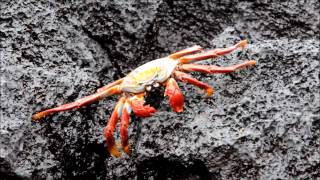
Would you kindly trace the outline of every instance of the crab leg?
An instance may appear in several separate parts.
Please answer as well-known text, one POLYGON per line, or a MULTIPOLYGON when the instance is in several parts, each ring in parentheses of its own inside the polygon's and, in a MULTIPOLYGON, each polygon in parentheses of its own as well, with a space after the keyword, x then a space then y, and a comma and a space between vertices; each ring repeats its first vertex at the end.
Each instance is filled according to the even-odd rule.
POLYGON ((183 56, 191 54, 202 51, 203 49, 203 48, 197 45, 192 47, 191 47, 177 52, 170 55, 169 56, 170 58, 175 59, 179 58, 183 56))
POLYGON ((121 117, 122 113, 123 106, 125 101, 125 97, 122 97, 117 103, 113 112, 104 130, 105 135, 106 139, 107 146, 109 153, 115 157, 119 157, 120 155, 120 153, 117 148, 115 142, 113 135, 119 117, 121 117))
POLYGON ((121 84, 123 82, 123 78, 119 79, 113 82, 102 87, 98 89, 97 90, 98 93, 103 91, 113 86, 121 84))
POLYGON ((248 67, 246 66, 251 66, 256 64, 256 61, 252 60, 248 61, 246 61, 242 63, 231 66, 223 67, 221 67, 213 65, 208 65, 190 64, 184 64, 180 66, 180 69, 184 71, 192 72, 194 71, 204 73, 214 74, 217 73, 229 73, 241 68, 248 67))
POLYGON ((166 83, 166 87, 164 95, 169 97, 170 106, 171 106, 174 111, 178 112, 182 112, 183 110, 184 102, 184 98, 182 93, 178 86, 177 82, 172 78, 170 78, 166 83))
POLYGON ((208 96, 211 96, 213 93, 213 88, 209 85, 198 80, 194 78, 190 75, 180 71, 174 71, 174 74, 177 79, 183 82, 186 82, 194 85, 200 88, 205 90, 206 91, 208 96))
POLYGON ((247 44, 247 40, 243 40, 238 43, 230 47, 220 49, 216 49, 210 50, 206 52, 198 54, 190 55, 183 57, 180 58, 180 62, 183 63, 191 63, 191 62, 203 60, 211 58, 216 58, 216 57, 224 55, 230 53, 238 48, 244 48, 247 44))
POLYGON ((119 85, 115 85, 117 86, 110 87, 110 88, 100 92, 87 96, 81 99, 79 99, 74 102, 66 104, 50 109, 43 111, 40 112, 32 116, 32 119, 35 121, 39 120, 44 117, 50 114, 62 111, 65 111, 70 110, 75 108, 79 108, 86 105, 90 104, 103 98, 111 95, 120 93, 119 85))
POLYGON ((154 107, 152 107, 149 105, 144 105, 145 102, 144 97, 144 93, 140 93, 142 94, 138 94, 129 99, 130 107, 131 105, 132 110, 136 116, 141 117, 149 117, 153 115, 156 111, 154 107))
POLYGON ((129 154, 130 153, 130 149, 128 141, 128 131, 130 115, 132 108, 131 110, 130 104, 126 100, 122 109, 121 121, 120 128, 121 141, 122 147, 125 153, 129 154))

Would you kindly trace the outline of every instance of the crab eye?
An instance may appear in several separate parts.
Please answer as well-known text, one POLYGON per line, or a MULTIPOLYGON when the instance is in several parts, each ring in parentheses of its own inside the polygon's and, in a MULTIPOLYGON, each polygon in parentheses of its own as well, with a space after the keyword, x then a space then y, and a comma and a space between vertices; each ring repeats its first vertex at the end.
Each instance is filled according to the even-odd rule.
POLYGON ((146 91, 151 91, 152 87, 151 86, 147 86, 146 89, 146 91))
POLYGON ((157 88, 158 86, 159 88, 160 84, 156 82, 156 83, 152 85, 157 88))

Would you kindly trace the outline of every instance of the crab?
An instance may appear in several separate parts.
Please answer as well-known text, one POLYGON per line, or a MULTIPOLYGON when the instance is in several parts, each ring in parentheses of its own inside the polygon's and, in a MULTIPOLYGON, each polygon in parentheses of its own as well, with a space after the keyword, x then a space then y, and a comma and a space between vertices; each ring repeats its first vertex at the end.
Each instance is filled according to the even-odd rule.
POLYGON ((155 108, 149 105, 145 105, 144 97, 151 88, 156 87, 165 86, 164 96, 168 96, 171 108, 176 112, 182 112, 184 105, 184 97, 176 81, 177 80, 195 85, 204 91, 208 96, 212 96, 214 90, 211 86, 192 77, 188 72, 197 72, 210 74, 225 73, 229 73, 244 67, 255 65, 257 61, 251 60, 247 60, 242 63, 225 67, 211 65, 191 64, 191 63, 212 58, 216 58, 220 56, 225 55, 239 48, 243 49, 247 44, 247 40, 241 40, 236 44, 226 48, 208 50, 203 52, 203 48, 197 45, 193 46, 169 55, 169 56, 161 58, 145 63, 134 70, 126 76, 98 89, 96 93, 77 100, 73 102, 39 112, 32 116, 33 121, 38 121, 48 115, 59 112, 79 108, 115 94, 122 95, 117 103, 105 128, 104 133, 106 140, 107 148, 110 154, 115 157, 122 156, 116 144, 114 137, 114 132, 118 121, 120 118, 120 129, 121 145, 123 150, 126 154, 130 154, 130 150, 128 136, 128 129, 130 118, 132 112, 139 117, 150 117, 156 112, 155 108))

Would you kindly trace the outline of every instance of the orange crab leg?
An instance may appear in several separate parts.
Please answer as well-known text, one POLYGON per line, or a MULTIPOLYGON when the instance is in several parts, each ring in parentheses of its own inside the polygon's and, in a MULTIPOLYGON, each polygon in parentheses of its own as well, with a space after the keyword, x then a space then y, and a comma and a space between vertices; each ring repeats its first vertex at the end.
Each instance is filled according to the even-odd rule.
POLYGON ((230 53, 238 48, 244 48, 247 44, 247 40, 243 40, 238 43, 230 47, 225 48, 221 49, 216 49, 210 50, 206 52, 198 54, 190 55, 183 57, 180 58, 180 62, 183 63, 191 63, 191 62, 203 60, 211 58, 216 58, 216 57, 230 53))
POLYGON ((182 112, 183 110, 184 102, 184 98, 182 93, 178 86, 177 82, 172 78, 170 78, 166 83, 166 87, 164 95, 169 97, 170 106, 171 106, 174 111, 178 112, 182 112))
POLYGON ((128 154, 130 154, 130 149, 128 141, 128 131, 130 116, 131 111, 133 111, 137 116, 142 117, 148 117, 153 115, 153 114, 156 110, 152 107, 149 105, 145 105, 144 107, 144 94, 142 93, 137 95, 136 95, 129 99, 126 99, 123 105, 121 115, 120 133, 121 137, 121 144, 124 152, 128 154))
POLYGON ((186 82, 194 85, 202 89, 206 90, 208 96, 211 96, 213 93, 213 88, 209 85, 198 80, 194 78, 190 75, 180 71, 175 71, 174 74, 177 79, 183 82, 186 82))
POLYGON ((32 120, 36 121, 50 114, 58 112, 70 110, 75 108, 79 108, 86 105, 90 104, 101 99, 105 97, 110 96, 114 94, 117 94, 121 92, 118 85, 116 86, 110 87, 110 88, 100 92, 96 93, 92 95, 87 96, 81 99, 79 99, 74 102, 62 105, 54 108, 39 112, 40 113, 35 114, 32 116, 32 120))
POLYGON ((121 141, 122 147, 125 153, 129 154, 130 153, 130 149, 128 141, 128 132, 129 122, 131 110, 131 108, 128 102, 126 101, 122 109, 121 121, 120 128, 121 141))
POLYGON ((119 157, 120 156, 120 152, 118 150, 116 146, 115 141, 113 136, 117 122, 122 113, 123 106, 125 101, 125 99, 123 96, 117 103, 113 112, 104 130, 105 135, 106 139, 107 146, 109 153, 115 157, 119 157))
POLYGON ((186 55, 191 54, 202 51, 203 49, 203 48, 197 45, 192 47, 191 47, 177 52, 170 55, 169 56, 170 58, 175 59, 179 58, 186 55))
POLYGON ((127 101, 130 103, 132 110, 136 116, 141 117, 149 117, 153 115, 156 111, 156 109, 155 108, 150 106, 151 105, 144 105, 145 101, 144 100, 144 93, 143 93, 136 95, 129 99, 131 100, 127 101))
POLYGON ((238 64, 232 66, 222 67, 211 65, 207 65, 189 64, 184 64, 179 67, 181 70, 190 72, 194 71, 204 73, 211 73, 209 74, 218 73, 229 73, 241 68, 243 68, 249 66, 256 65, 256 61, 252 60, 248 61, 246 61, 242 63, 238 64))
POLYGON ((113 86, 121 84, 123 82, 123 78, 119 79, 113 82, 102 87, 98 89, 97 90, 98 93, 103 91, 113 86))

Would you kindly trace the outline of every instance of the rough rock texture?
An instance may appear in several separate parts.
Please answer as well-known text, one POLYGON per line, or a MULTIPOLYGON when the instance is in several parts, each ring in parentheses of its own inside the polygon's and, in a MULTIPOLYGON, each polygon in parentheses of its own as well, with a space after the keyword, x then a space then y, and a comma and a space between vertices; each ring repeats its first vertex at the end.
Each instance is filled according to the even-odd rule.
POLYGON ((2 0, 0 4, 1 115, 0 130, 0 177, 7 179, 197 179, 315 179, 320 177, 320 142, 319 21, 319 2, 315 0, 303 1, 230 1, 210 2, 146 0, 139 2, 135 0, 125 1, 81 1, 76 2, 23 0, 12 1, 2 0), (205 98, 192 86, 179 83, 186 97, 185 111, 179 114, 172 112, 166 99, 152 97, 160 97, 161 90, 154 92, 148 99, 158 110, 154 117, 142 119, 133 117, 130 129, 130 141, 132 145, 132 155, 117 159, 109 156, 106 150, 102 131, 117 99, 113 97, 78 110, 58 114, 47 118, 41 123, 31 122, 31 116, 35 111, 69 102, 92 93, 99 87, 123 76, 139 65, 177 50, 196 44, 209 48, 222 47, 233 44, 242 38, 247 38, 252 42, 243 53, 239 51, 216 60, 207 60, 204 64, 228 65, 240 62, 245 59, 254 59, 258 61, 257 66, 227 75, 217 75, 207 76, 194 73, 194 76, 212 85, 216 90, 213 98, 205 98))

